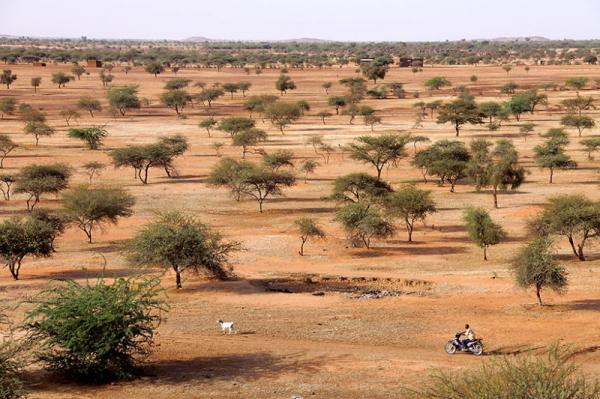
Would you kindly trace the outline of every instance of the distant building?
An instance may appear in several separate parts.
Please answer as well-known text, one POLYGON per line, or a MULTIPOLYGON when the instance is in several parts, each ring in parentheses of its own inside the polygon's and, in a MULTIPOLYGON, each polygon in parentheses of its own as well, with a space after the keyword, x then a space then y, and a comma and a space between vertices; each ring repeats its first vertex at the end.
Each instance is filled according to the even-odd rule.
POLYGON ((37 61, 39 62, 34 62, 33 65, 35 67, 46 67, 47 64, 45 62, 41 62, 37 61))
POLYGON ((87 67, 92 68, 101 68, 102 66, 102 61, 100 61, 95 58, 91 57, 86 60, 86 63, 87 67))
POLYGON ((400 59, 399 66, 402 67, 423 67, 424 62, 423 58, 402 57, 400 59))

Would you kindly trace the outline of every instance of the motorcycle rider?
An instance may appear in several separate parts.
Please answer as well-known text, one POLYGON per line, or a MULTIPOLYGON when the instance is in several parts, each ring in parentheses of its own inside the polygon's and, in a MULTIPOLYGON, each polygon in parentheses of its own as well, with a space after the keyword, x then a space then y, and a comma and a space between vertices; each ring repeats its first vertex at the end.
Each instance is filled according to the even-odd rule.
POLYGON ((465 330, 458 333, 459 343, 460 343, 463 350, 466 349, 468 344, 476 339, 476 336, 474 331, 470 326, 469 324, 465 324, 465 330), (465 340, 460 340, 460 337, 464 335, 465 336, 465 340))

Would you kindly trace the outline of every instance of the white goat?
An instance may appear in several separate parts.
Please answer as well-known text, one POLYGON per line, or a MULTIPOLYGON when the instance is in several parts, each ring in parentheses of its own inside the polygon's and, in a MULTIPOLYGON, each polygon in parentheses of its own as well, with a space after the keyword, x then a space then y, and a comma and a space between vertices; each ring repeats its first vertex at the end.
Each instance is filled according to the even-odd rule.
POLYGON ((217 323, 221 328, 223 333, 226 332, 228 332, 228 334, 235 333, 234 322, 225 322, 222 320, 218 320, 217 323))

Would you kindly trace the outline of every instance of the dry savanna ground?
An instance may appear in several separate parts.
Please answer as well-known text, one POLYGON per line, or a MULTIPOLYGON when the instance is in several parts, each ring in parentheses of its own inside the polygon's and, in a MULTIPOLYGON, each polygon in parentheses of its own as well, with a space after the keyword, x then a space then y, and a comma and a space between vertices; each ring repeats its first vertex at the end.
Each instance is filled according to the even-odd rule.
MULTIPOLYGON (((588 160, 573 130, 569 152, 580 165, 576 170, 557 171, 554 184, 548 184, 548 171, 535 168, 531 149, 542 140, 536 134, 557 126, 564 112, 556 108, 561 99, 575 97, 575 91, 549 91, 550 106, 522 118, 539 126, 525 141, 513 119, 492 133, 483 126, 465 126, 459 139, 468 142, 477 137, 513 139, 529 172, 527 180, 518 190, 499 196, 500 208, 494 210, 490 192, 476 192, 472 185, 458 184, 455 194, 433 182, 422 183, 420 172, 410 165, 408 157, 382 175, 395 187, 410 181, 431 190, 439 210, 416 228, 414 243, 407 243, 401 225, 396 238, 376 242, 371 250, 348 247, 341 227, 332 221, 336 204, 320 199, 330 192, 334 178, 352 172, 374 173, 374 169, 337 152, 326 165, 304 141, 313 134, 337 148, 364 134, 380 134, 388 131, 413 132, 437 140, 454 137, 453 127, 425 118, 421 129, 413 129, 416 98, 365 100, 383 119, 373 132, 359 120, 350 126, 347 116, 332 116, 324 126, 316 114, 321 110, 333 111, 321 86, 326 81, 336 82, 329 94, 343 94, 338 79, 356 75, 353 67, 288 71, 299 88, 284 95, 284 100, 307 100, 313 108, 282 134, 267 122, 258 121, 258 127, 268 130, 269 140, 261 146, 268 152, 277 149, 293 150, 297 163, 311 157, 322 163, 314 175, 285 191, 285 197, 267 200, 263 214, 254 201, 234 202, 225 190, 207 185, 209 170, 219 160, 210 144, 224 141, 223 156, 241 157, 241 149, 230 146, 228 136, 215 130, 212 139, 196 125, 207 113, 200 104, 183 110, 188 119, 180 119, 157 102, 165 81, 176 76, 209 83, 247 80, 253 84, 248 94, 278 94, 274 87, 277 71, 247 75, 239 69, 189 69, 153 76, 136 67, 127 75, 116 66, 114 84, 138 84, 140 96, 150 99, 150 105, 120 118, 103 111, 93 119, 84 113, 76 125, 106 124, 109 135, 101 151, 92 151, 66 136, 67 126, 58 113, 86 94, 107 102, 97 69, 60 89, 50 84, 51 72, 70 70, 70 65, 10 66, 19 77, 10 90, 0 89, 0 96, 10 95, 44 109, 58 134, 41 140, 37 148, 32 137, 23 134, 23 122, 13 116, 0 121, 0 130, 22 145, 5 161, 5 172, 15 173, 26 164, 64 161, 77 169, 71 184, 87 181, 80 165, 93 159, 109 163, 108 150, 136 143, 148 143, 168 134, 184 134, 192 144, 190 150, 176 161, 177 175, 169 180, 160 169, 152 169, 148 186, 133 179, 133 170, 105 169, 97 183, 124 186, 136 197, 135 214, 97 234, 94 244, 87 244, 82 232, 71 227, 58 240, 53 258, 25 260, 20 281, 13 281, 5 269, 0 275, 0 304, 15 305, 46 286, 51 278, 94 279, 102 273, 103 255, 107 262, 106 276, 129 276, 141 271, 127 265, 121 252, 125 243, 157 210, 178 209, 189 212, 222 232, 226 238, 242 241, 245 251, 236 254, 233 261, 239 280, 216 282, 185 274, 183 290, 174 290, 174 276, 168 272, 163 279, 171 308, 165 323, 161 324, 146 376, 134 381, 96 387, 60 383, 39 370, 31 369, 32 398, 288 398, 295 394, 315 398, 367 398, 404 397, 402 388, 418 385, 434 367, 457 371, 503 355, 522 356, 561 340, 577 348, 576 360, 589 372, 600 372, 599 332, 600 292, 600 246, 591 241, 586 262, 574 261, 564 240, 558 241, 559 256, 569 270, 570 287, 565 295, 544 292, 548 307, 536 307, 533 293, 515 288, 509 269, 509 260, 526 238, 526 223, 552 194, 583 193, 598 200, 598 161, 588 160), (509 238, 489 251, 489 261, 483 262, 481 250, 469 241, 461 218, 465 206, 484 206, 506 230, 509 238), (483 336, 488 356, 445 355, 444 342, 467 321, 483 336), (305 257, 297 255, 300 240, 292 222, 300 216, 313 217, 324 226, 329 239, 307 243, 305 257), (397 288, 401 295, 376 299, 361 299, 355 292, 381 286, 397 288), (222 335, 215 322, 219 319, 235 321, 240 331, 237 335, 222 335), (44 77, 37 95, 29 85, 31 76, 44 77)), ((478 101, 504 99, 497 88, 511 79, 525 87, 552 81, 561 85, 572 76, 600 77, 597 66, 532 66, 529 72, 517 66, 508 75, 499 67, 428 67, 415 75, 408 69, 392 68, 383 82, 403 82, 409 93, 419 90, 423 101, 452 98, 453 90, 427 93, 422 82, 435 75, 445 76, 455 85, 468 85, 478 101), (473 73, 479 77, 476 84, 468 80, 473 73)), ((244 115, 241 92, 231 97, 226 93, 211 109, 215 116, 244 115)), ((16 196, 10 201, 1 201, 1 218, 25 214, 25 197, 16 196)), ((59 198, 43 197, 41 207, 60 208, 59 198)), ((28 306, 22 305, 10 314, 17 322, 28 306)), ((587 137, 599 134, 597 128, 583 132, 587 137)), ((583 93, 599 98, 599 91, 587 90, 583 93)), ((588 113, 596 118, 600 111, 592 110, 588 113)))

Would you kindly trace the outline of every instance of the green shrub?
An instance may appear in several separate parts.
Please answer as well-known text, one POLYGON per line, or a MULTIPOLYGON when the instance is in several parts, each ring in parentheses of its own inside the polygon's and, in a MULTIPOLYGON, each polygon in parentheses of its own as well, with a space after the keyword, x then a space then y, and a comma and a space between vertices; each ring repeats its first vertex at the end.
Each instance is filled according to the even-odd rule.
POLYGON ((72 380, 97 383, 132 377, 136 370, 136 363, 147 355, 154 338, 155 330, 162 318, 162 312, 166 310, 166 305, 159 295, 161 291, 158 278, 139 279, 126 279, 120 278, 108 285, 103 279, 99 279, 93 284, 88 283, 82 285, 74 281, 62 281, 51 284, 49 288, 42 291, 34 309, 27 313, 25 325, 31 339, 40 346, 38 357, 50 370, 57 372, 72 380))
POLYGON ((415 394, 415 398, 440 399, 479 399, 483 398, 506 399, 561 399, 565 398, 576 399, 589 399, 600 398, 600 384, 595 380, 588 380, 580 373, 579 369, 573 362, 569 361, 570 353, 558 347, 553 347, 546 356, 533 357, 511 360, 507 358, 485 364, 479 369, 464 371, 457 375, 442 371, 436 371, 427 385, 415 394))
MULTIPOLYGON (((0 338, 0 399, 15 399, 23 397, 25 393, 24 385, 20 375, 21 370, 24 364, 22 359, 23 349, 22 345, 11 339, 4 340, 0 338)), ((6 318, 0 311, 0 325, 6 323, 6 318)))

